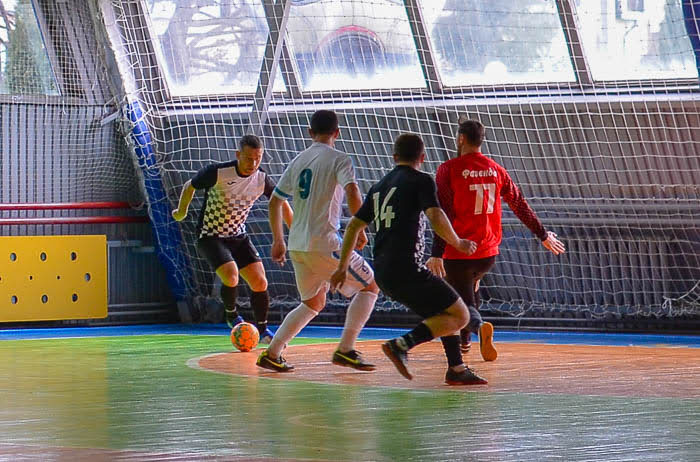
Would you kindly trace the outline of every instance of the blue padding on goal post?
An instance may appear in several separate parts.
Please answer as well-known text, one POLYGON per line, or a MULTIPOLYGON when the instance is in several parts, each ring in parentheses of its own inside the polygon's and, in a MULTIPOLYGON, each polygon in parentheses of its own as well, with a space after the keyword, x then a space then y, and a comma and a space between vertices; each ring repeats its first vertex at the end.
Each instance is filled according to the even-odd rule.
POLYGON ((131 134, 139 166, 143 174, 145 189, 148 198, 151 223, 159 261, 165 267, 168 283, 177 301, 184 301, 187 294, 187 286, 185 278, 189 273, 189 266, 184 254, 180 251, 182 243, 179 228, 171 216, 169 205, 153 147, 152 138, 141 107, 137 100, 127 105, 127 115, 132 124, 132 130, 131 134), (166 249, 175 249, 168 253, 166 249))
POLYGON ((685 26, 693 48, 696 60, 696 64, 699 76, 700 76, 700 0, 683 0, 682 4, 685 26))

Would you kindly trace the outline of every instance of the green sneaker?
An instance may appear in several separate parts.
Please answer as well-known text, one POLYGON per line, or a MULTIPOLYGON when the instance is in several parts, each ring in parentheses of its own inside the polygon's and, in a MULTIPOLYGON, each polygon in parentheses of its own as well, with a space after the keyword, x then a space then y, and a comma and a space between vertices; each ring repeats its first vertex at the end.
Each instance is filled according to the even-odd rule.
POLYGON ((347 367, 362 371, 374 371, 377 367, 373 364, 369 363, 364 360, 359 352, 355 350, 353 350, 344 353, 337 349, 333 354, 332 359, 332 363, 336 365, 347 367))
POLYGON ((256 362, 256 365, 262 368, 277 372, 289 372, 294 370, 294 366, 288 364, 285 359, 281 356, 277 358, 273 358, 269 356, 268 350, 264 350, 259 356, 256 362))

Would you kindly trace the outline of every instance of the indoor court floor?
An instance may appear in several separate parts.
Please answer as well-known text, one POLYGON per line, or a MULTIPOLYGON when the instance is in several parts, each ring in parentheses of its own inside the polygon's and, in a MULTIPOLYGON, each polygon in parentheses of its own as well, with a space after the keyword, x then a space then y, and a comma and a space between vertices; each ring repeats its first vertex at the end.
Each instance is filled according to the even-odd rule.
POLYGON ((0 338, 0 460, 85 460, 378 461, 550 461, 700 461, 700 336, 512 332, 496 331, 499 360, 487 364, 481 359, 476 341, 467 357, 469 365, 490 381, 489 385, 460 387, 442 385, 446 366, 440 342, 421 345, 409 357, 415 380, 404 380, 380 351, 381 340, 406 331, 393 329, 365 329, 359 349, 378 364, 377 372, 359 372, 332 365, 329 359, 341 330, 336 328, 308 327, 284 354, 297 370, 279 375, 255 367, 256 352, 233 352, 225 326, 161 326, 3 330, 0 338))

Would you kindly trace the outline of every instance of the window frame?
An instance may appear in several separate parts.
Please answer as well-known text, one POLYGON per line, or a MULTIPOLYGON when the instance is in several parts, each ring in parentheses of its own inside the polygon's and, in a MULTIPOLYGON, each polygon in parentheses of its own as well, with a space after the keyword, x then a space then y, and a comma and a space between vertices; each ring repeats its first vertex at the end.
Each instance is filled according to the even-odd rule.
MULTIPOLYGON (((176 106, 186 105, 201 101, 213 103, 219 102, 223 105, 229 105, 233 103, 237 105, 251 105, 260 81, 256 84, 256 88, 249 92, 221 92, 205 94, 183 95, 175 94, 171 89, 166 72, 167 66, 161 48, 158 44, 158 38, 148 8, 147 0, 139 0, 138 6, 140 10, 140 15, 131 15, 130 19, 137 16, 143 17, 145 22, 145 35, 142 39, 151 49, 155 60, 158 76, 158 88, 148 88, 152 92, 160 92, 166 96, 163 101, 176 106)), ((268 43, 270 35, 270 17, 265 8, 265 3, 261 1, 268 28, 268 43)), ((290 91, 285 82, 285 91, 274 91, 274 95, 285 94, 290 91)), ((283 79, 284 69, 279 69, 282 71, 279 77, 283 79)), ((257 74, 260 75, 263 63, 257 74)))
MULTIPOLYGON (((700 94, 697 78, 660 79, 593 80, 580 38, 574 0, 555 0, 560 23, 574 71, 575 81, 517 84, 444 86, 437 66, 421 11, 421 2, 427 0, 403 0, 425 83, 425 88, 358 89, 354 90, 305 90, 301 87, 299 71, 295 60, 291 53, 287 31, 282 31, 282 51, 278 64, 281 75, 275 76, 284 80, 285 92, 274 92, 269 108, 283 108, 290 105, 318 104, 332 101, 338 104, 370 102, 386 102, 395 105, 405 105, 416 99, 423 101, 461 101, 482 98, 540 97, 545 98, 564 96, 664 95, 671 91, 682 94, 700 94)), ((165 97, 162 103, 175 110, 183 110, 194 105, 200 107, 204 104, 213 109, 231 107, 251 107, 255 100, 255 92, 181 96, 172 94, 163 73, 162 60, 151 41, 154 36, 150 16, 147 12, 146 0, 140 0, 139 5, 148 23, 145 28, 148 46, 154 49, 157 72, 161 79, 149 79, 149 85, 160 81, 160 88, 149 88, 153 93, 160 89, 165 97)), ((260 0, 263 5, 269 31, 275 19, 265 0, 260 0)), ((282 8, 287 1, 292 5, 292 0, 277 0, 282 8)))
MULTIPOLYGON (((31 5, 40 35, 46 51, 47 60, 48 60, 52 78, 56 88, 57 94, 44 94, 24 95, 0 94, 0 104, 5 103, 26 103, 31 104, 44 103, 58 101, 66 101, 65 92, 65 86, 62 74, 56 71, 56 67, 58 60, 53 42, 46 33, 48 29, 43 10, 37 0, 30 0, 31 5)), ((69 98, 78 102, 83 102, 82 98, 69 98)))

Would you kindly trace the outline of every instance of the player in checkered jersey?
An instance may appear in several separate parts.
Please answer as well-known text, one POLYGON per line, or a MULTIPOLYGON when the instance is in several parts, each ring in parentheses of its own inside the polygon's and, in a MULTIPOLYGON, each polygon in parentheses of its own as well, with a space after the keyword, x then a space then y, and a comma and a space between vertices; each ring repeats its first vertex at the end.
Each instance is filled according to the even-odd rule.
POLYGON ((493 344, 493 324, 483 321, 477 309, 480 303, 478 292, 479 282, 494 265, 502 235, 501 218, 501 197, 515 214, 541 241, 543 246, 556 255, 566 252, 565 247, 557 238, 555 233, 546 231, 505 169, 497 163, 480 152, 485 135, 485 127, 477 120, 460 120, 456 143, 459 156, 443 163, 437 170, 436 179, 439 201, 458 235, 477 243, 477 251, 470 255, 465 255, 446 243, 438 235, 434 236, 431 258, 425 264, 436 276, 443 277, 455 288, 467 305, 470 312, 470 323, 460 331, 462 351, 469 351, 471 333, 478 333, 482 358, 488 362, 497 359, 497 351, 493 344))
MULTIPOLYGON (((227 324, 231 327, 243 321, 236 308, 237 290, 240 276, 247 282, 251 290, 250 302, 262 343, 270 343, 273 334, 267 327, 267 318, 269 306, 268 284, 264 268, 259 255, 246 233, 245 222, 254 202, 263 194, 269 198, 275 186, 270 177, 260 167, 264 149, 261 139, 254 135, 244 135, 240 141, 240 146, 236 153, 236 160, 213 164, 203 168, 190 180, 183 187, 177 209, 171 213, 176 221, 184 220, 196 189, 205 189, 205 200, 199 216, 197 249, 208 261, 222 282, 220 294, 224 303, 227 324)), ((294 214, 286 200, 282 206, 284 221, 290 226, 294 214)))

